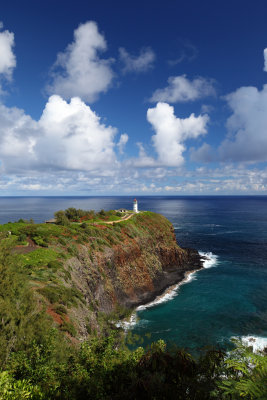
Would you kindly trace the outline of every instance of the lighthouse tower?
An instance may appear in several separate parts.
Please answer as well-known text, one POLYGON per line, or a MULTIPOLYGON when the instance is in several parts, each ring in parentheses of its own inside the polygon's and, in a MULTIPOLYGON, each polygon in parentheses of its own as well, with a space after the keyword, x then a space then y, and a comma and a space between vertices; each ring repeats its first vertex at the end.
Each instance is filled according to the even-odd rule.
POLYGON ((133 204, 133 212, 138 213, 138 204, 136 199, 134 199, 133 204))

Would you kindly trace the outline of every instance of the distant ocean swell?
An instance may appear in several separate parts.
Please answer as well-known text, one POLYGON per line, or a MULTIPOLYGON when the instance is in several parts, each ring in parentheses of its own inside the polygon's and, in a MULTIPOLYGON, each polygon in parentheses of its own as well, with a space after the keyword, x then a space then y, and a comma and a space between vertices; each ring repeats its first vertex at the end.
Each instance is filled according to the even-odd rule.
MULTIPOLYGON (((158 296, 152 301, 146 304, 138 306, 135 311, 131 316, 129 320, 121 321, 115 325, 118 327, 122 327, 124 330, 128 330, 135 326, 138 322, 138 318, 137 314, 138 312, 157 305, 171 300, 179 294, 179 290, 180 286, 189 283, 197 278, 197 273, 202 270, 196 270, 198 271, 188 272, 185 277, 182 281, 168 288, 162 295, 158 296)), ((198 251, 201 256, 206 258, 203 264, 203 268, 210 268, 216 266, 218 263, 218 256, 210 252, 206 252, 198 251)))

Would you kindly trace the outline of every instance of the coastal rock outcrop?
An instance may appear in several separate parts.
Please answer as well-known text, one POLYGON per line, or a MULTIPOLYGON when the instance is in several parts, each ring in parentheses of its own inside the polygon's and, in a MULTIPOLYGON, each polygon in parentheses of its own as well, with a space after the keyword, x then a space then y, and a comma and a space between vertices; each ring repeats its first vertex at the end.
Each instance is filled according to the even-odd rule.
MULTIPOLYGON (((168 287, 182 280, 187 272, 202 268, 202 259, 196 250, 190 249, 183 249, 178 246, 173 228, 170 222, 161 215, 152 213, 142 213, 137 215, 130 221, 115 227, 101 226, 100 230, 103 243, 114 229, 121 241, 108 245, 104 245, 92 252, 88 252, 88 245, 80 245, 78 255, 68 260, 66 266, 71 272, 72 281, 83 294, 86 303, 80 305, 80 310, 72 309, 73 317, 78 323, 80 335, 86 336, 88 324, 98 331, 97 314, 102 313, 107 315, 119 308, 133 308, 141 304, 151 301, 168 287)), ((99 238, 94 240, 99 243, 99 238)))

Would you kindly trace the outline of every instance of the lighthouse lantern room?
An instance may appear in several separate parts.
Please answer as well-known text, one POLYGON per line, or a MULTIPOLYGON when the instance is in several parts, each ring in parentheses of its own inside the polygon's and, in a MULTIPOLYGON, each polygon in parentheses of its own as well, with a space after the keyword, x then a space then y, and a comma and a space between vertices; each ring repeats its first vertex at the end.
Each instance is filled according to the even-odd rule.
POLYGON ((138 204, 136 199, 134 199, 133 204, 133 212, 138 213, 138 204))

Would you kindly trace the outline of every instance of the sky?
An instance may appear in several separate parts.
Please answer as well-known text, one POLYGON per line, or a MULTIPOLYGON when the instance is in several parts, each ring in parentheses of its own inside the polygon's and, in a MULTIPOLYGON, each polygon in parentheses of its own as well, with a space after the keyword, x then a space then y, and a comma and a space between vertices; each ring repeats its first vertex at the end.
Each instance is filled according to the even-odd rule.
POLYGON ((267 195, 267 5, 265 0, 223 0, 152 1, 88 0, 10 0, 1 5, 0 18, 0 196, 93 195, 267 195))

